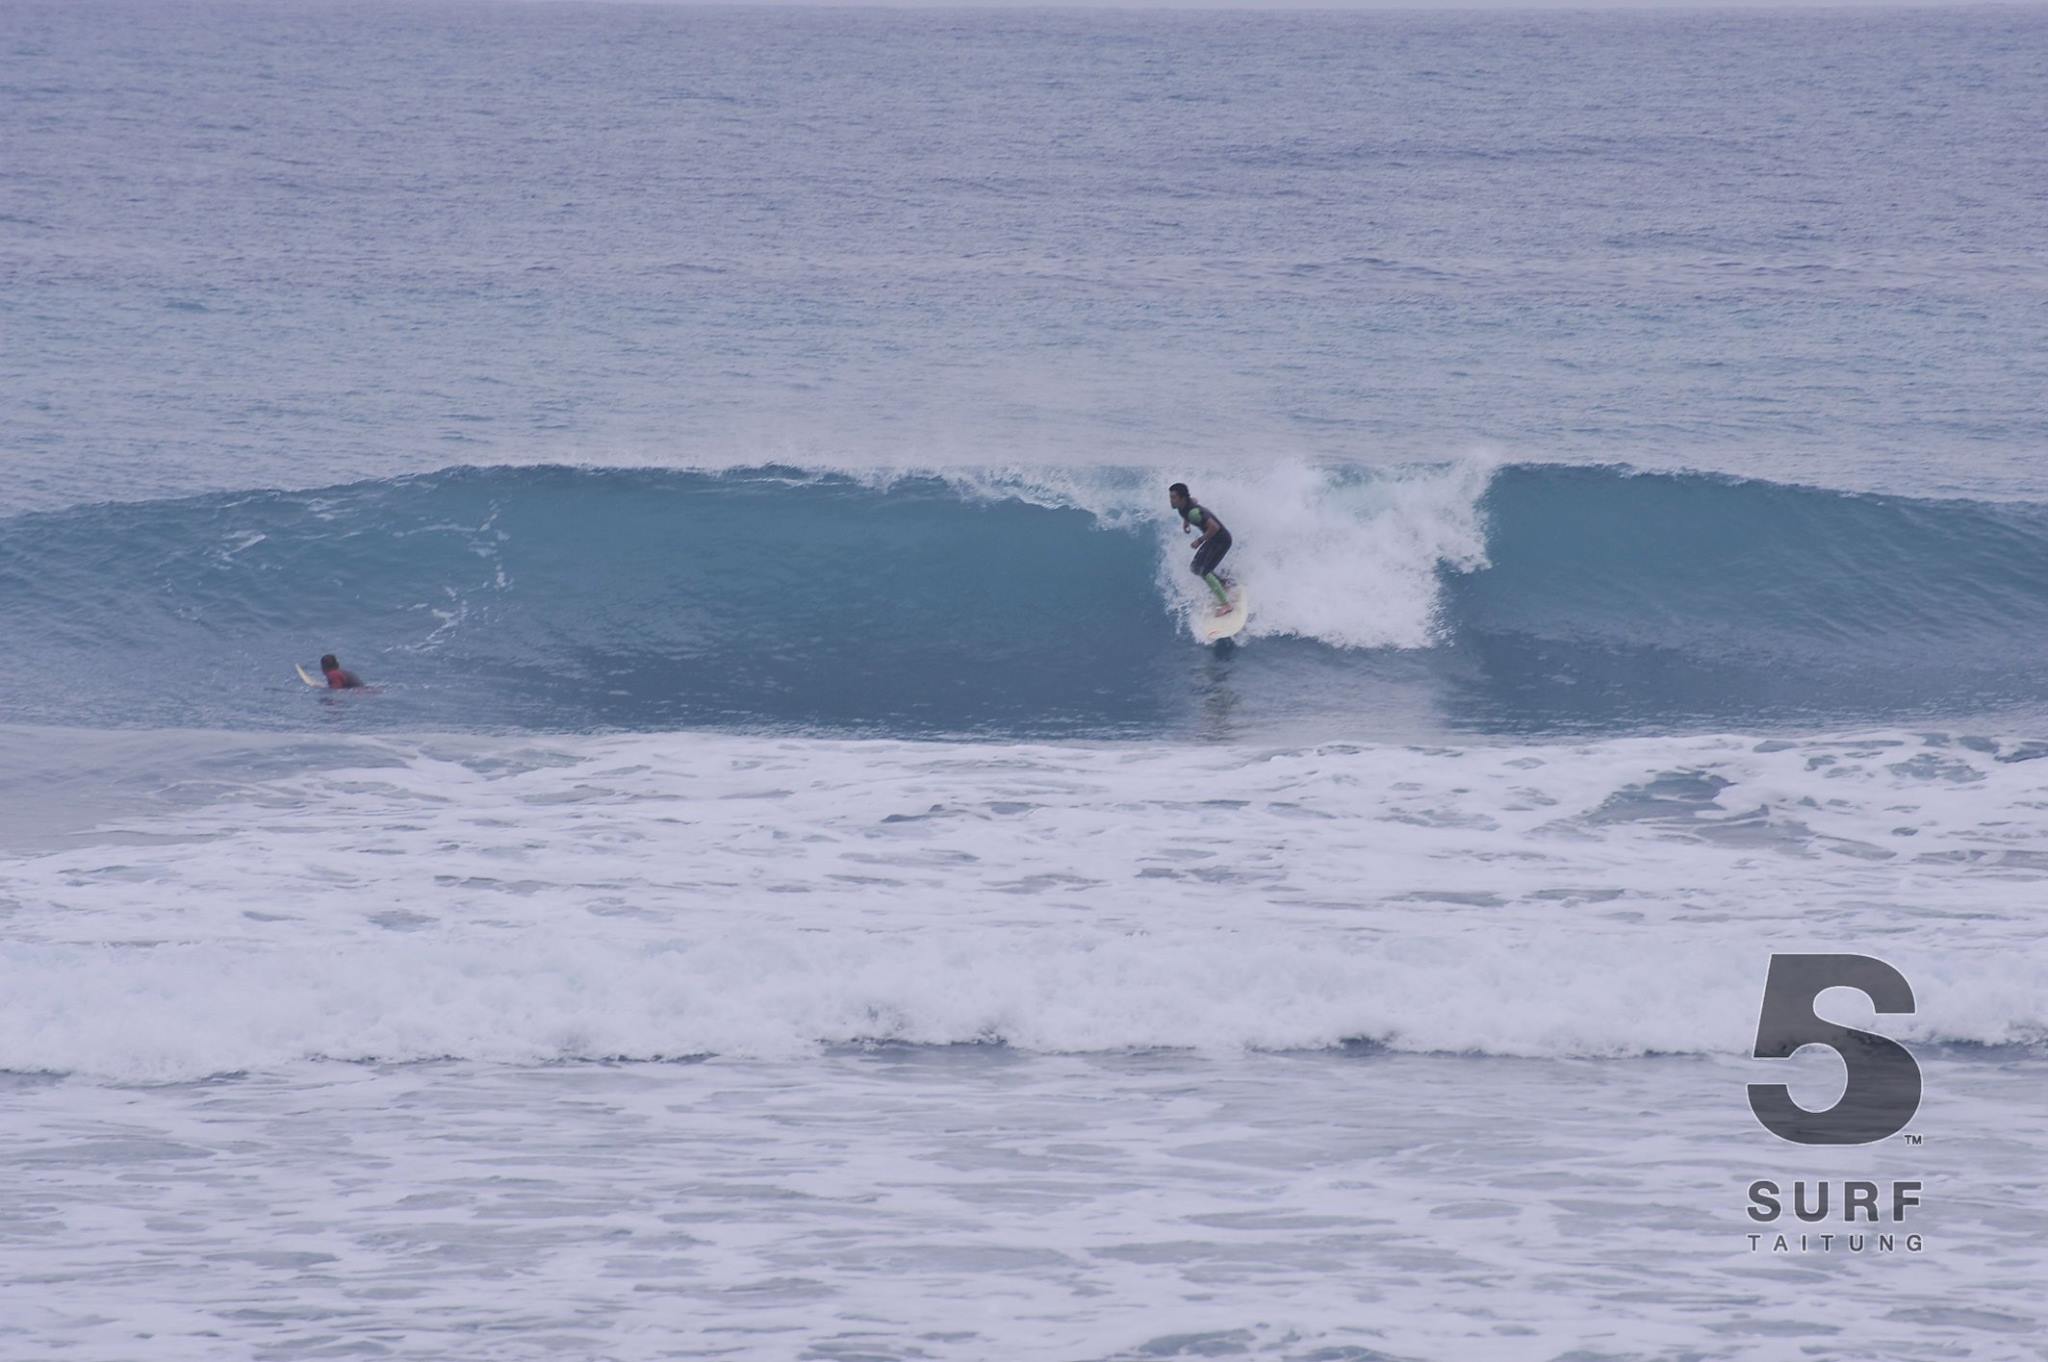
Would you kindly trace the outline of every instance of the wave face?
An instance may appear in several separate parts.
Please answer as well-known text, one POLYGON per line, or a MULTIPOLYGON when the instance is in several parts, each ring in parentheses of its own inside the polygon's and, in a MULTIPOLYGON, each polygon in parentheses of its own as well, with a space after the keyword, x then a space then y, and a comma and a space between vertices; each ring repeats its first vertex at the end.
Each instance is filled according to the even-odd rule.
POLYGON ((1196 488, 1231 523, 1239 545, 1228 564, 1255 595, 1254 624, 1238 647, 1200 650, 1183 627, 1198 591, 1152 470, 1095 471, 1064 484, 1020 473, 875 478, 774 468, 715 473, 473 468, 327 489, 90 506, 0 522, 0 605, 11 708, 29 721, 259 728, 303 725, 308 699, 288 668, 332 650, 384 689, 348 700, 350 721, 373 726, 566 730, 713 727, 907 735, 1110 736, 1288 726, 1557 731, 1873 721, 2048 708, 2036 641, 2048 627, 2048 509, 1851 494, 1702 475, 1635 474, 1621 469, 1454 464, 1374 473, 1281 463, 1261 475, 1196 488))

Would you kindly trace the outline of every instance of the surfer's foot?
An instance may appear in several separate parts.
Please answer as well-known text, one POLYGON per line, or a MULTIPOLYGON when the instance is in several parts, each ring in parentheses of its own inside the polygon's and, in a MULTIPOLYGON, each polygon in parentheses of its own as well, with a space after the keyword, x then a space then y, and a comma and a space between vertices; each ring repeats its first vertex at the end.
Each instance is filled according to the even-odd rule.
POLYGON ((1218 604, 1214 609, 1213 614, 1219 617, 1224 616, 1229 614, 1233 608, 1230 602, 1225 601, 1218 604))

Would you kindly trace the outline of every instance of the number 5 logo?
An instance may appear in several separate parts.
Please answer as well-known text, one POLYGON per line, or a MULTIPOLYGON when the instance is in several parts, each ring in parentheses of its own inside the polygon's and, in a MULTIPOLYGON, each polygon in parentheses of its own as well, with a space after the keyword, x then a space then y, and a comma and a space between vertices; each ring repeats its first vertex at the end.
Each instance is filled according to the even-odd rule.
POLYGON ((1869 996, 1878 1012, 1912 1014, 1916 1007, 1909 983, 1894 967, 1873 957, 1849 954, 1772 954, 1753 1053, 1756 1058, 1788 1058, 1804 1046, 1818 1044, 1833 1048, 1845 1064, 1847 1080, 1840 1102, 1825 1111, 1810 1112, 1794 1103, 1785 1084, 1750 1083, 1747 1093, 1754 1116, 1781 1139, 1808 1145, 1866 1144, 1884 1139, 1906 1127, 1918 1110, 1923 1082, 1917 1060, 1902 1046, 1886 1037, 1823 1020, 1813 1010, 1819 994, 1832 987, 1856 988, 1869 996))

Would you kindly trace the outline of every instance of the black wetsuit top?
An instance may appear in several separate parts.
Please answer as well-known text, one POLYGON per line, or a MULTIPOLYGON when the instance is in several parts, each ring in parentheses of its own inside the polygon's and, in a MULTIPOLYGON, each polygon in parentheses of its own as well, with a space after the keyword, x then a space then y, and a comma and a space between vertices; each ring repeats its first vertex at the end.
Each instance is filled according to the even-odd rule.
MULTIPOLYGON (((1191 568, 1195 575, 1205 577, 1216 569, 1217 565, 1233 544, 1229 529, 1219 526, 1214 534, 1196 551, 1191 568)), ((1185 523, 1205 531, 1215 518, 1197 502, 1180 512, 1185 523)))

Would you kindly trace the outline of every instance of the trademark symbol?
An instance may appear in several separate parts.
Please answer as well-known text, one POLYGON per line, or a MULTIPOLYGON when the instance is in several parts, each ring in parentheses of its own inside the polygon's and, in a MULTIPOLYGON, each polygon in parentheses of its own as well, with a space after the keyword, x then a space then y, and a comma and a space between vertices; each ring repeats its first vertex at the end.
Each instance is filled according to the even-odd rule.
POLYGON ((1924 1141, 1923 1136, 1917 1133, 1906 1133, 1902 1137, 1907 1144, 1915 1146, 1923 1145, 1924 1141))

